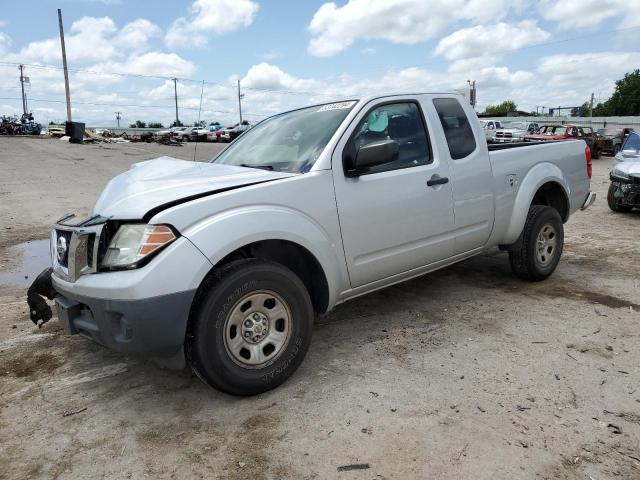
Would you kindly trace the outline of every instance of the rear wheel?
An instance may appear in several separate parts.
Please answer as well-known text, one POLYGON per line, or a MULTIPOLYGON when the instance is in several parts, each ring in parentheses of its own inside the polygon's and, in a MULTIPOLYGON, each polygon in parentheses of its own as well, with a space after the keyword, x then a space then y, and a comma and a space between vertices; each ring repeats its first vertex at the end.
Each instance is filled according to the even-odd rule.
POLYGON ((621 148, 622 147, 618 144, 614 146, 613 153, 614 156, 618 154, 621 148))
POLYGON ((222 267, 214 273, 201 290, 196 309, 185 341, 187 357, 194 371, 203 381, 216 388, 235 395, 253 395, 269 390, 279 385, 292 375, 303 360, 311 340, 314 315, 310 297, 302 281, 292 272, 280 264, 262 260, 251 259, 231 263, 222 267))
POLYGON ((522 232, 518 240, 509 251, 509 258, 512 271, 520 278, 530 281, 540 281, 546 279, 553 273, 559 262, 563 248, 564 236, 562 219, 557 211, 551 207, 539 205, 532 205, 530 209, 522 232))
POLYGON ((607 197, 607 201, 609 208, 613 211, 617 213, 622 213, 631 211, 632 207, 626 205, 622 205, 621 202, 622 198, 616 197, 616 193, 618 189, 612 182, 609 187, 607 197))

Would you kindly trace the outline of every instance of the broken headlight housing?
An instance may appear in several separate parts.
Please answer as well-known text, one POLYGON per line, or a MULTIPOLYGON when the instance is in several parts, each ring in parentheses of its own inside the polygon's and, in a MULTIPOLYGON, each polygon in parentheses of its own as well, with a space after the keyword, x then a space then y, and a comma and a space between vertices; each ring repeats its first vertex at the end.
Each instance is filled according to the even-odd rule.
POLYGON ((142 266, 156 254, 175 240, 178 236, 169 226, 163 225, 131 224, 122 224, 112 238, 99 266, 106 270, 132 269, 142 266))
POLYGON ((612 176, 625 180, 629 180, 630 178, 628 174, 617 168, 614 168, 612 172, 612 176))

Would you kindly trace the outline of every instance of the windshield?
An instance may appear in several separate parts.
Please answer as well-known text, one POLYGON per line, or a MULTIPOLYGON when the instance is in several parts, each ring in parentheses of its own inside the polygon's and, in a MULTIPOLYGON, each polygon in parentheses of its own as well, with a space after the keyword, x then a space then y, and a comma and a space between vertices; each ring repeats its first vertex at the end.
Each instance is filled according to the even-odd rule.
POLYGON ((640 154, 640 134, 633 132, 629 134, 629 135, 623 145, 622 150, 634 150, 640 154))
POLYGON ((616 136, 622 134, 622 130, 618 129, 598 129, 597 132, 600 135, 616 136))
POLYGON ((356 103, 356 100, 309 107, 275 116, 262 122, 242 135, 216 158, 212 161, 213 163, 260 168, 277 171, 303 173, 309 171, 336 130, 356 103))
POLYGON ((523 122, 509 122, 511 123, 504 124, 503 127, 504 128, 510 129, 527 130, 527 124, 523 122))

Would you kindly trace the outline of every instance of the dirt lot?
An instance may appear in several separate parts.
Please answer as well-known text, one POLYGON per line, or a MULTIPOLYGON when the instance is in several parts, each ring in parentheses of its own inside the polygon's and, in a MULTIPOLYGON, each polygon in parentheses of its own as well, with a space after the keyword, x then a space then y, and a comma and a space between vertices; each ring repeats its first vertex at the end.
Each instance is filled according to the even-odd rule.
MULTIPOLYGON (((66 336, 54 320, 37 330, 28 319, 24 286, 0 284, 0 479, 165 478, 516 479, 640 479, 640 214, 612 214, 605 202, 611 158, 595 161, 593 185, 600 198, 590 210, 576 215, 566 226, 566 250, 557 272, 546 283, 522 283, 510 274, 506 255, 496 252, 345 304, 317 321, 311 349, 300 370, 281 388, 258 397, 239 399, 209 389, 188 372, 163 371, 145 361, 115 354, 76 336, 66 336), (339 467, 365 463, 362 469, 343 471, 339 467)), ((146 145, 73 146, 54 140, 0 138, 0 272, 14 272, 12 282, 26 284, 21 268, 33 248, 15 245, 47 237, 49 225, 67 211, 86 214, 107 180, 133 163, 163 154, 192 159, 193 144, 181 148, 146 145)), ((198 159, 211 158, 217 145, 199 145, 198 159)))

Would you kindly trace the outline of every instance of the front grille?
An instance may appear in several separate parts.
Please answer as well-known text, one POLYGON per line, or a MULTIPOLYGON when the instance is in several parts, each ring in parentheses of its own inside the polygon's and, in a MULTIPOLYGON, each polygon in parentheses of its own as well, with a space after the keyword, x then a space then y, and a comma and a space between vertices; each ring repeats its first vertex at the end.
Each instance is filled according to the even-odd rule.
POLYGON ((72 232, 65 230, 56 230, 56 239, 60 238, 64 238, 66 243, 66 249, 64 254, 62 258, 58 257, 58 261, 60 265, 66 268, 68 266, 69 250, 71 242, 72 232))
POLYGON ((511 138, 513 137, 512 133, 506 132, 497 132, 496 135, 496 137, 511 138))

